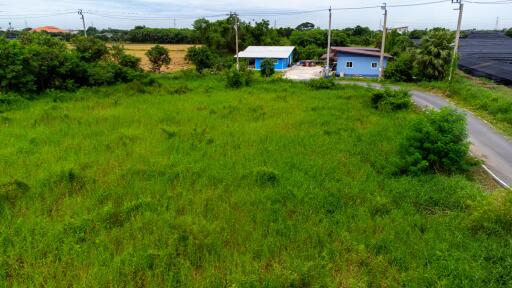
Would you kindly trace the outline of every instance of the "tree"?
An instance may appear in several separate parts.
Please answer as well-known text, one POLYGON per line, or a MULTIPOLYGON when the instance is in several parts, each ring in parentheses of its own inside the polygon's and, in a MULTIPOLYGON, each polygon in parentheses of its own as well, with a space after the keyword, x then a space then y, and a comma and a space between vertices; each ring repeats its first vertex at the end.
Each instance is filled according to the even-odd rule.
POLYGON ((206 69, 210 69, 214 67, 216 61, 216 56, 207 46, 200 47, 192 47, 188 49, 185 60, 194 64, 197 72, 202 73, 206 69))
POLYGON ((421 79, 430 81, 435 80, 444 80, 447 76, 449 72, 452 53, 452 49, 451 44, 453 43, 454 37, 453 33, 445 29, 434 29, 429 31, 425 37, 423 37, 420 47, 416 56, 415 66, 416 72, 415 74, 421 79))
POLYGON ((322 55, 326 53, 326 50, 317 46, 313 44, 311 44, 305 47, 298 47, 297 50, 297 56, 299 60, 315 60, 319 59, 322 55))
POLYGON ((275 72, 274 65, 273 61, 270 59, 264 59, 261 64, 261 69, 260 71, 262 76, 264 77, 268 77, 272 76, 275 72))
POLYGON ((312 30, 316 28, 314 24, 310 22, 306 22, 299 24, 296 28, 296 30, 301 31, 303 31, 312 30))
POLYGON ((171 63, 171 59, 169 55, 169 50, 166 48, 162 46, 158 45, 156 45, 146 52, 145 54, 150 62, 151 64, 151 71, 160 73, 162 67, 167 66, 171 63))

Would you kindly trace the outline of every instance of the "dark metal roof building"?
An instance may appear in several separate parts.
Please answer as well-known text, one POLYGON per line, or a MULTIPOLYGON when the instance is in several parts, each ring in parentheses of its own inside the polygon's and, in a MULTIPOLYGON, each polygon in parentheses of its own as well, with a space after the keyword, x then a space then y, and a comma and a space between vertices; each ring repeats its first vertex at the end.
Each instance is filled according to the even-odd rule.
POLYGON ((469 74, 479 77, 485 77, 494 80, 495 82, 507 85, 512 85, 512 38, 507 37, 503 33, 491 32, 475 32, 470 34, 465 39, 461 39, 460 45, 460 53, 459 68, 469 74))

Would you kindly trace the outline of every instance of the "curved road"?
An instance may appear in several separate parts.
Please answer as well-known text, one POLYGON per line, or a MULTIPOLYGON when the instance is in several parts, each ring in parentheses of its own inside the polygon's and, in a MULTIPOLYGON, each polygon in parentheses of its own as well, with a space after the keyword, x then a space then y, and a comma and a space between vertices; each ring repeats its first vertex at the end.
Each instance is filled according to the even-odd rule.
MULTIPOLYGON (((485 161, 484 167, 495 180, 505 187, 510 188, 512 185, 512 142, 505 137, 484 121, 467 111, 459 108, 455 106, 442 97, 434 94, 414 90, 410 90, 413 100, 419 107, 434 108, 439 108, 447 106, 452 107, 463 113, 467 116, 467 120, 469 139, 472 143, 471 150, 472 154, 485 161)), ((357 85, 379 89, 383 89, 382 85, 375 83, 367 83, 351 81, 338 81, 339 84, 357 85)), ((392 89, 401 89, 396 86, 386 86, 392 89)))

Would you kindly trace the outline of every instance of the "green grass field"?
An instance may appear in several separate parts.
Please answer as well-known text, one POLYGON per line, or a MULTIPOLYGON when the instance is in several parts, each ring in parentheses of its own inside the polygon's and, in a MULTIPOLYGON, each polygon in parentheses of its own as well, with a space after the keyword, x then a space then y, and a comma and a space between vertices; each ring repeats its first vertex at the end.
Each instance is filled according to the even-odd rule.
POLYGON ((84 89, 74 93, 52 93, 39 100, 28 102, 0 115, 0 286, 13 287, 180 287, 502 287, 512 285, 512 197, 500 191, 491 196, 476 182, 464 175, 415 177, 395 176, 393 166, 407 123, 419 115, 413 111, 386 113, 373 110, 370 104, 370 90, 360 87, 339 87, 334 90, 314 91, 304 84, 273 80, 258 80, 253 86, 239 90, 225 89, 223 77, 184 73, 159 76, 162 87, 145 87, 137 83, 105 88, 84 89))

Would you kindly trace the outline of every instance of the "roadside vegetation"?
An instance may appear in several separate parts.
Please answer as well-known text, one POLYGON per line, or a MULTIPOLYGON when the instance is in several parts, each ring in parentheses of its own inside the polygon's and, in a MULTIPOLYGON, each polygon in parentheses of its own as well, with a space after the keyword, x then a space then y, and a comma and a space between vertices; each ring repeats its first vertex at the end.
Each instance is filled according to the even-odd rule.
POLYGON ((255 75, 251 85, 237 89, 225 88, 225 75, 210 75, 188 72, 156 75, 147 80, 105 87, 83 88, 73 92, 48 91, 33 101, 20 103, 0 116, 0 285, 13 287, 42 286, 186 286, 190 287, 249 286, 291 287, 392 286, 502 287, 511 284, 510 263, 512 256, 512 198, 510 193, 485 194, 480 185, 464 172, 398 174, 403 143, 412 138, 403 123, 418 123, 425 115, 412 109, 400 109, 393 112, 373 108, 372 95, 377 91, 355 86, 342 87, 321 83, 318 87, 255 75))

